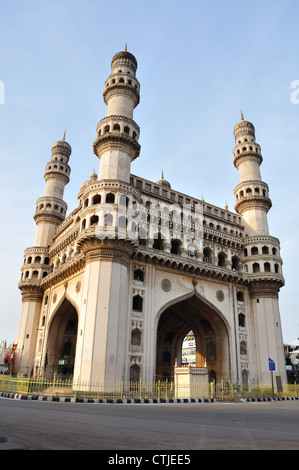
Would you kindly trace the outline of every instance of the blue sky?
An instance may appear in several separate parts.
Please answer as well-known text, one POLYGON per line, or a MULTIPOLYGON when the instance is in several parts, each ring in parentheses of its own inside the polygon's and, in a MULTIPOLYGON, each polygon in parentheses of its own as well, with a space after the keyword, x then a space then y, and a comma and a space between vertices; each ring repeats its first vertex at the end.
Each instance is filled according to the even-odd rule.
POLYGON ((202 1, 198 0, 137 0, 108 2, 100 0, 0 0, 0 81, 5 85, 5 103, 0 105, 0 185, 2 224, 1 229, 0 338, 12 343, 16 338, 21 305, 21 295, 17 287, 25 248, 33 245, 36 227, 33 218, 36 200, 43 195, 45 184, 43 177, 46 163, 50 160, 52 144, 63 137, 64 130, 73 150, 70 163, 72 169, 71 180, 64 193, 70 212, 77 206, 77 196, 81 182, 88 179, 93 170, 98 171, 99 162, 93 153, 92 144, 96 134, 96 124, 107 114, 102 95, 105 80, 109 75, 112 56, 127 45, 138 61, 137 75, 141 85, 141 101, 133 116, 141 129, 141 155, 132 164, 131 172, 154 181, 160 179, 162 169, 174 189, 223 207, 227 200, 230 210, 234 210, 234 188, 238 183, 238 173, 233 165, 232 150, 234 146, 233 127, 240 118, 240 109, 255 126, 257 142, 261 145, 264 160, 261 167, 262 179, 268 183, 273 206, 268 216, 271 235, 280 238, 286 286, 280 291, 280 307, 284 341, 290 344, 299 337, 299 322, 296 297, 299 278, 297 269, 298 207, 299 104, 291 103, 291 83, 299 78, 298 43, 299 2, 295 0, 253 0, 249 3, 231 0, 202 1))

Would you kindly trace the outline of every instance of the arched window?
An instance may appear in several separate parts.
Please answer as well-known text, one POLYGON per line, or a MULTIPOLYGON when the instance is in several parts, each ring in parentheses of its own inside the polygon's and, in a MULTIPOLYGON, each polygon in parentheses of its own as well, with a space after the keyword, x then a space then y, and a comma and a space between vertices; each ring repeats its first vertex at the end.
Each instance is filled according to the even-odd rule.
POLYGON ((175 254, 179 255, 180 253, 180 246, 181 244, 179 240, 177 240, 173 239, 172 241, 171 239, 171 253, 174 254, 175 254))
POLYGON ((243 339, 240 343, 240 354, 245 355, 247 354, 247 345, 245 341, 243 339))
POLYGON ((92 227, 97 225, 98 223, 99 217, 95 215, 93 215, 90 220, 90 226, 92 227))
POLYGON ((223 267, 227 266, 226 265, 226 255, 222 252, 218 254, 218 266, 223 267))
POLYGON ((233 256, 232 259, 232 269, 235 270, 239 270, 240 261, 238 257, 237 256, 233 256))
POLYGON ((239 313, 238 317, 238 321, 239 327, 245 327, 245 315, 243 313, 239 313))
POLYGON ((134 280, 142 281, 143 283, 144 279, 144 272, 140 269, 136 269, 134 272, 134 280))
POLYGON ((270 272, 271 270, 271 268, 270 263, 266 262, 265 264, 264 262, 264 271, 266 272, 270 272))
POLYGON ((104 133, 109 133, 110 131, 110 126, 108 125, 107 124, 104 128, 104 133))
POLYGON ((253 272, 255 273, 260 272, 260 267, 259 263, 254 263, 253 266, 253 272))
POLYGON ((251 250, 251 255, 258 255, 258 248, 256 247, 252 247, 251 250))
POLYGON ((135 295, 133 298, 133 304, 132 306, 133 310, 137 311, 142 312, 143 306, 143 298, 139 295, 135 295))
POLYGON ((101 196, 99 195, 95 195, 92 200, 92 203, 93 205, 101 203, 101 196))
POLYGON ((262 254, 269 254, 269 248, 267 246, 263 246, 262 249, 262 254))
POLYGON ((237 294, 237 301, 242 301, 243 303, 244 299, 244 295, 242 291, 238 291, 237 294))
POLYGON ((209 248, 205 248, 203 251, 203 261, 209 263, 211 263, 211 250, 209 248))
POLYGON ((137 346, 141 346, 141 342, 142 334, 141 330, 137 328, 134 328, 131 333, 131 345, 137 346))
POLYGON ((276 263, 275 262, 274 269, 275 269, 275 273, 279 273, 279 265, 276 263))
POLYGON ((117 124, 114 124, 113 128, 113 132, 120 132, 120 128, 119 124, 115 123, 117 124))
POLYGON ((108 193, 106 196, 106 203, 109 203, 114 204, 115 200, 115 195, 112 193, 108 193))

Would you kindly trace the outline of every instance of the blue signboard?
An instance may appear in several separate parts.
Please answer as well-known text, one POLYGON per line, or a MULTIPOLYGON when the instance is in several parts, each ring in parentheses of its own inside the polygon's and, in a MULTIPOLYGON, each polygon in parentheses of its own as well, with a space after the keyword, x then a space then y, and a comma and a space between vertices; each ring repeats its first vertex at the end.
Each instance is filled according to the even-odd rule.
POLYGON ((269 362, 269 371, 275 371, 275 362, 270 358, 268 358, 269 362))

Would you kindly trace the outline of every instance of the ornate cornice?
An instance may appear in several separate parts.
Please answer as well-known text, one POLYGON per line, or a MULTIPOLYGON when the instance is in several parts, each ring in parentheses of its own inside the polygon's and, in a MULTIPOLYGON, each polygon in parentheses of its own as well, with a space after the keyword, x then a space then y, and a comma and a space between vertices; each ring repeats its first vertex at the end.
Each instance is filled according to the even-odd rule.
POLYGON ((75 274, 83 270, 85 266, 85 258, 82 253, 77 255, 73 260, 69 261, 62 265, 47 276, 41 280, 41 286, 44 290, 54 285, 71 277, 75 274))
POLYGON ((41 281, 39 280, 26 279, 19 282, 18 286, 21 291, 22 295, 22 300, 23 302, 28 301, 35 301, 42 302, 43 296, 43 290, 41 286, 41 281))
POLYGON ((119 95, 122 94, 126 94, 131 97, 134 101, 134 105, 135 107, 139 104, 140 100, 140 96, 138 91, 134 86, 127 83, 122 83, 117 82, 115 83, 110 85, 106 87, 103 93, 104 102, 107 104, 112 95, 115 94, 119 95))
POLYGON ((260 208, 261 209, 267 212, 269 211, 272 206, 272 202, 270 198, 264 196, 258 195, 253 195, 249 196, 243 196, 241 200, 238 201, 235 205, 235 210, 241 215, 246 211, 250 209, 260 208))
POLYGON ((242 153, 238 154, 234 156, 233 163, 236 168, 238 168, 239 164, 248 161, 252 162, 255 161, 259 164, 257 165, 261 165, 263 159, 262 155, 253 153, 252 151, 245 151, 242 153))
POLYGON ((112 148, 116 148, 125 147, 126 151, 132 160, 136 159, 140 153, 140 144, 132 137, 124 133, 116 133, 110 132, 103 135, 97 137, 93 144, 93 149, 95 154, 100 158, 100 157, 104 151, 112 148))
POLYGON ((266 279, 266 276, 264 279, 260 279, 252 280, 249 285, 251 296, 256 298, 261 297, 265 297, 277 299, 280 288, 284 285, 284 281, 280 279, 274 279, 272 276, 272 279, 266 279))
POLYGON ((133 254, 136 249, 137 245, 133 240, 128 239, 106 238, 100 238, 95 235, 89 234, 83 232, 78 239, 78 244, 81 248, 84 254, 86 263, 96 260, 107 260, 119 262, 127 266, 133 254))

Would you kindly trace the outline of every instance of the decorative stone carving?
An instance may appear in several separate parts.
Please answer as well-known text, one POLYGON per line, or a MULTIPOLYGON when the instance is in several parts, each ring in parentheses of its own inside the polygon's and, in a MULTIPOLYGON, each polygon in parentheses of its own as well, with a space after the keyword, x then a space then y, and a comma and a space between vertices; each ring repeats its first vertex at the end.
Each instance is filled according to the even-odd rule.
POLYGON ((225 296, 222 290, 218 290, 216 293, 216 297, 219 302, 222 302, 224 300, 225 296))
POLYGON ((161 282, 161 288, 165 291, 167 292, 171 290, 171 282, 167 279, 163 279, 161 282))

